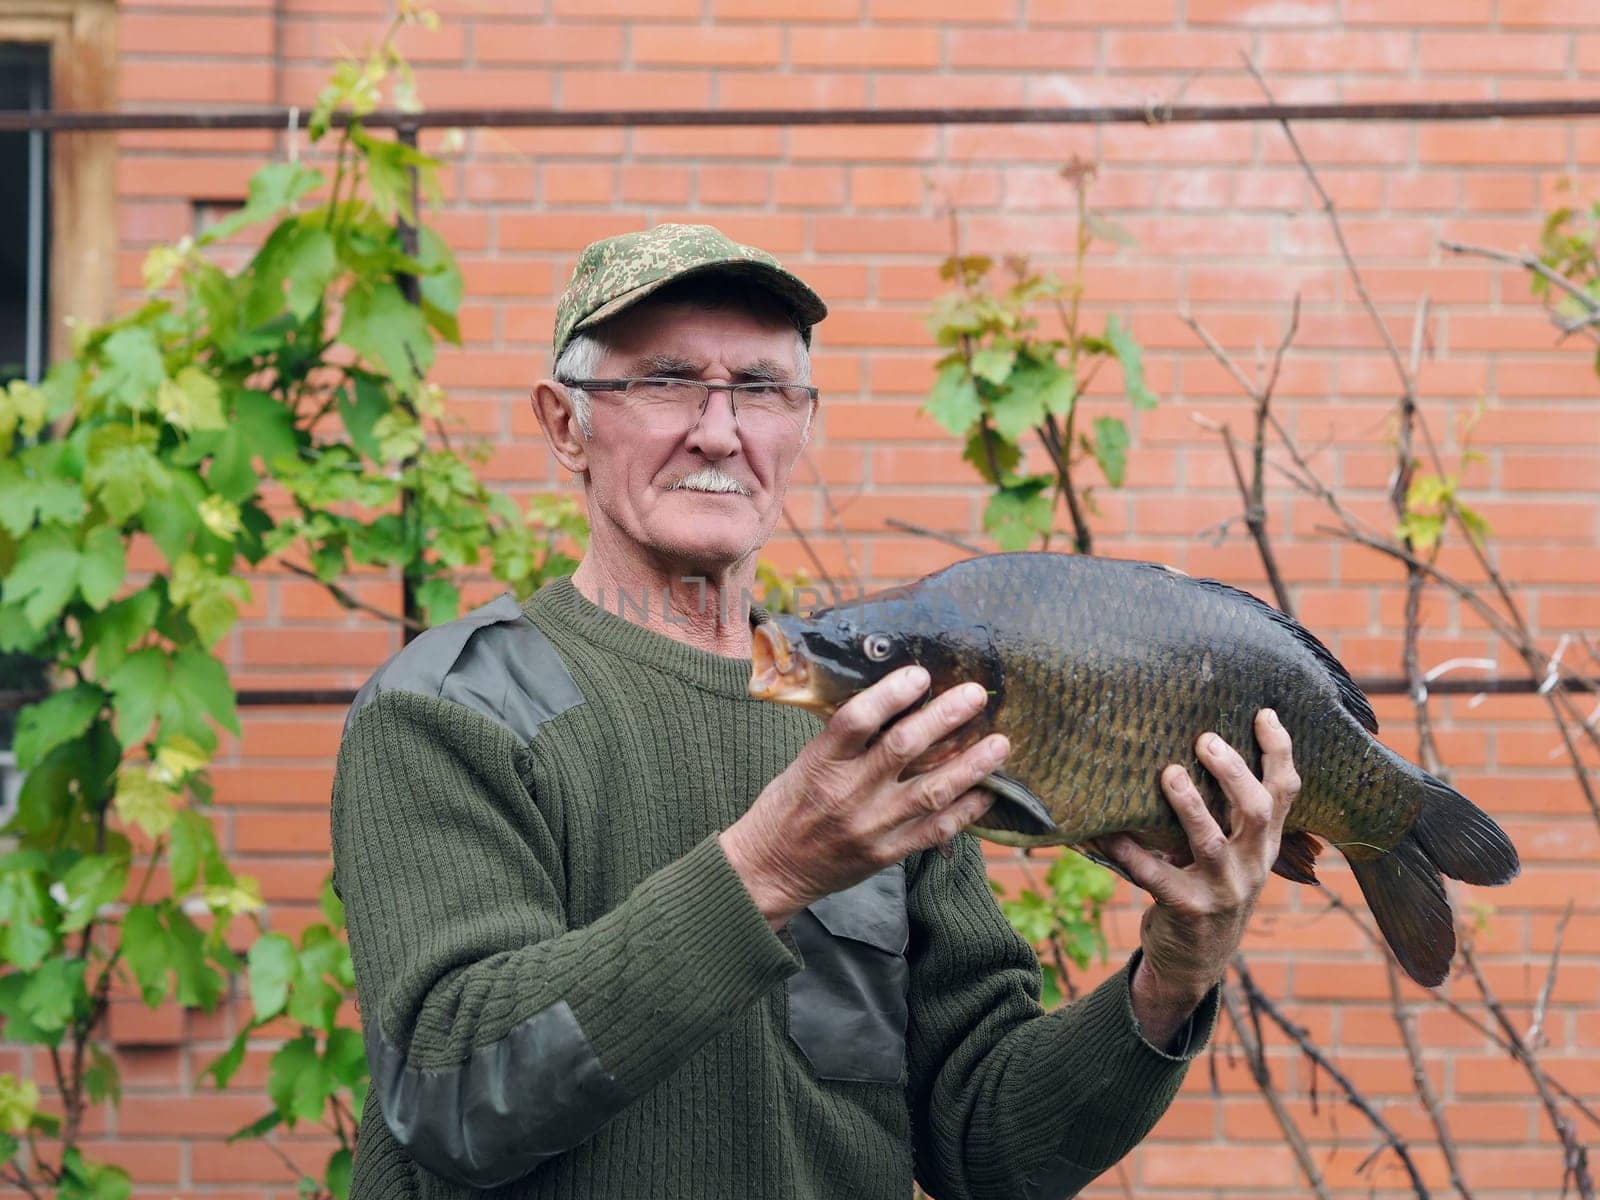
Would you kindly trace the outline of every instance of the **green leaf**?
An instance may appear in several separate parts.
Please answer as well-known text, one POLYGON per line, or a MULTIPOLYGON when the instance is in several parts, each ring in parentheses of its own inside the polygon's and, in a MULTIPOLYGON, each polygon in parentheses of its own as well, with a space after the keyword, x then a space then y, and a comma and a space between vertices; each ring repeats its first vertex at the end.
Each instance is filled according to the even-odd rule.
POLYGON ((94 429, 87 439, 83 480, 87 492, 101 503, 114 525, 125 523, 143 508, 150 496, 164 494, 170 485, 167 468, 157 455, 158 431, 152 422, 135 427, 121 424, 104 425, 94 429))
POLYGON ((19 540, 30 531, 35 522, 72 525, 81 521, 86 505, 84 494, 71 474, 66 443, 57 442, 28 448, 16 457, 0 461, 0 526, 19 540))
MULTIPOLYGON (((0 1127, 8 1134, 23 1134, 29 1130, 40 1099, 40 1093, 37 1084, 31 1080, 19 1078, 8 1072, 0 1075, 0 1127)), ((15 1154, 17 1147, 13 1138, 6 1159, 15 1154)))
POLYGON ((129 909, 122 921, 120 944, 123 960, 132 972, 146 1004, 151 1007, 157 1006, 167 994, 172 958, 166 932, 162 927, 156 909, 148 905, 140 905, 129 909))
POLYGON ((259 1139, 281 1124, 284 1118, 276 1111, 271 1111, 228 1136, 225 1143, 232 1144, 244 1140, 259 1139))
POLYGON ((265 1021, 279 1014, 287 1003, 289 987, 299 968, 298 955, 292 942, 281 934, 266 934, 257 940, 248 953, 250 994, 256 1022, 265 1021))
POLYGON ((76 590, 79 552, 67 530, 54 526, 45 526, 36 530, 24 540, 5 583, 8 603, 22 603, 22 613, 33 628, 41 629, 58 615, 76 590))
POLYGON ((189 809, 179 813, 172 827, 169 848, 169 864, 172 876, 173 896, 184 896, 191 892, 200 878, 203 867, 220 856, 211 822, 202 814, 189 809))
POLYGON ((83 1073, 82 1079, 85 1091, 90 1101, 96 1104, 109 1100, 116 1105, 121 1103, 120 1071, 114 1058, 98 1043, 91 1041, 88 1048, 89 1064, 83 1073))
POLYGON ((152 631, 160 606, 160 598, 153 587, 148 586, 99 612, 85 618, 81 623, 84 643, 95 654, 95 672, 103 678, 109 675, 126 659, 128 651, 152 631))
POLYGON ((1093 454, 1108 483, 1115 488, 1121 488, 1125 477, 1126 458, 1130 440, 1126 424, 1119 417, 1101 416, 1094 420, 1093 454))
POLYGON ((317 1052, 314 1034, 307 1032, 286 1043, 275 1052, 269 1063, 267 1091, 279 1114, 291 1125, 298 1120, 315 1120, 320 1117, 328 1090, 322 1061, 317 1052))
POLYGON ((0 953, 6 962, 22 970, 31 970, 39 965, 55 944, 52 905, 40 872, 35 870, 12 870, 0 875, 0 953))
POLYGON ((210 227, 198 239, 202 245, 231 236, 244 226, 272 218, 318 186, 324 179, 323 173, 295 162, 277 162, 258 169, 249 181, 247 202, 243 207, 210 227))
POLYGON ((970 370, 973 376, 997 385, 1004 384, 1017 358, 1016 347, 989 347, 978 351, 972 357, 970 370))
POLYGON ((162 417, 169 422, 186 430, 206 431, 223 429, 226 425, 221 406, 221 390, 216 380, 195 366, 187 365, 180 370, 174 379, 161 381, 158 391, 158 404, 162 417))
POLYGON ((423 270, 418 280, 421 306, 426 320, 441 337, 454 344, 460 344, 461 338, 456 315, 464 295, 464 282, 458 265, 443 239, 432 229, 425 226, 420 229, 418 261, 423 270))
POLYGON ((408 303, 397 287, 390 283, 379 283, 373 286, 353 288, 346 296, 344 314, 337 340, 353 349, 369 363, 383 368, 406 393, 414 392, 422 375, 432 366, 434 351, 433 343, 424 317, 416 307, 408 303))
POLYGON ((952 434, 963 435, 982 417, 983 407, 975 384, 964 363, 953 360, 941 368, 932 391, 925 406, 925 411, 940 425, 952 434))
POLYGON ((1046 489, 1048 478, 1039 476, 1005 488, 992 496, 985 509, 983 525, 1003 551, 1017 551, 1027 549, 1041 535, 1049 532, 1053 523, 1053 494, 1046 489))
POLYGON ((76 958, 54 957, 42 962, 22 990, 18 998, 19 1007, 37 1029, 51 1032, 63 1030, 74 1017, 88 1009, 88 996, 84 986, 86 961, 76 958))
POLYGON ((355 374, 352 385, 341 389, 338 396, 339 412, 353 444, 362 454, 371 459, 380 460, 379 446, 372 432, 378 420, 390 411, 390 404, 387 396, 379 382, 363 372, 355 374))
POLYGON ((448 580, 436 578, 423 582, 416 590, 416 600, 422 609, 425 622, 431 626, 455 619, 459 612, 460 598, 459 589, 448 580))
POLYGON ((1160 401, 1148 388, 1145 381, 1141 349, 1131 333, 1112 315, 1107 318, 1105 337, 1122 366, 1125 392, 1130 402, 1136 410, 1154 408, 1160 401))
POLYGON ((116 330, 101 344, 100 351, 104 366, 88 387, 90 394, 108 399, 134 412, 150 409, 158 387, 166 375, 161 352, 153 331, 146 326, 132 325, 116 330))
POLYGON ((215 1007, 226 986, 225 978, 207 960, 204 935, 189 917, 176 906, 166 905, 165 915, 169 934, 169 949, 176 982, 176 995, 180 1003, 209 1012, 215 1007))
POLYGON ((325 1174, 327 1190, 337 1200, 348 1200, 353 1166, 353 1155, 350 1149, 342 1147, 333 1152, 329 1159, 325 1174))
POLYGON ((23 772, 34 766, 54 747, 77 738, 85 732, 108 698, 102 690, 89 684, 77 684, 72 688, 54 693, 43 701, 27 706, 18 715, 14 744, 17 765, 23 772))
POLYGON ((357 1030, 338 1026, 329 1033, 324 1058, 328 1069, 335 1081, 346 1086, 353 1087, 365 1080, 370 1072, 361 1035, 357 1030))
POLYGON ((319 905, 330 926, 339 929, 344 923, 344 906, 336 892, 331 877, 325 879, 319 894, 319 905))
POLYGON ((1006 440, 989 428, 986 423, 975 428, 969 436, 962 456, 964 460, 974 467, 985 481, 991 484, 999 484, 1001 480, 1015 470, 1021 460, 1021 451, 1014 442, 1006 440))
MULTIPOLYGON (((236 711, 236 695, 228 678, 226 669, 219 660, 200 647, 191 646, 179 651, 172 661, 172 681, 187 703, 198 708, 198 713, 209 717, 236 735, 240 732, 236 711)), ((214 745, 214 740, 201 721, 190 719, 182 731, 193 735, 197 726, 205 732, 205 739, 196 738, 203 745, 214 745)))
POLYGON ((250 1035, 255 1026, 249 1025, 240 1031, 229 1045, 228 1049, 204 1069, 200 1077, 213 1076, 214 1084, 219 1090, 226 1088, 243 1062, 246 1052, 250 1035))
POLYGON ((77 932, 87 926, 105 906, 114 902, 122 895, 127 879, 129 866, 127 858, 104 855, 87 855, 78 861, 62 878, 61 885, 66 894, 62 912, 61 930, 65 933, 77 932))
POLYGON ((154 771, 128 765, 120 771, 113 801, 116 814, 125 826, 137 828, 150 838, 162 838, 171 827, 177 816, 178 792, 154 771))
POLYGON ((126 565, 123 541, 117 529, 103 524, 91 530, 85 539, 77 571, 79 589, 85 601, 96 611, 104 609, 120 587, 126 573, 126 565))

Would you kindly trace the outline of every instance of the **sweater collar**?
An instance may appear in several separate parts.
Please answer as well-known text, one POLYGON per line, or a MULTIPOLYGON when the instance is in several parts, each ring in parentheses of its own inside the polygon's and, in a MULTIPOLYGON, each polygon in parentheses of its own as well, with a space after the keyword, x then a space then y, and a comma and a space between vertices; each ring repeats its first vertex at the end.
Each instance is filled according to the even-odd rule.
POLYGON ((665 671, 710 691, 736 697, 747 697, 751 668, 751 659, 720 656, 638 625, 599 606, 583 596, 573 584, 570 576, 562 576, 544 585, 524 604, 524 612, 539 625, 550 625, 631 662, 665 671))

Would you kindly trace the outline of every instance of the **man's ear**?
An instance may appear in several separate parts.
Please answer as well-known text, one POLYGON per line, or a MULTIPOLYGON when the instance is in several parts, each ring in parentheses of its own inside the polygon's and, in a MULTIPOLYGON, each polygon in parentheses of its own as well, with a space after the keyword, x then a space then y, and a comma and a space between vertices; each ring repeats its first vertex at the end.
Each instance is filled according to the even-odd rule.
POLYGON ((555 380, 547 379, 537 382, 530 396, 530 404, 557 459, 564 468, 575 474, 583 474, 587 469, 587 441, 578 422, 571 398, 564 386, 555 380))

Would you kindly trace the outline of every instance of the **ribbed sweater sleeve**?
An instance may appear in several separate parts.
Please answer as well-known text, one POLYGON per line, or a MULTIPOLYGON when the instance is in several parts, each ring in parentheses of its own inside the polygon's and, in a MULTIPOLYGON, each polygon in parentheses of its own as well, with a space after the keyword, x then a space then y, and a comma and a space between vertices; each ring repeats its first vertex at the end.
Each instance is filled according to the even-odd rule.
MULTIPOLYGON (((344 903, 370 1057, 379 1038, 402 1058, 404 1078, 427 1089, 452 1072, 479 1072, 456 1090, 495 1099, 491 1116, 462 1121, 467 1148, 423 1153, 424 1138, 408 1148, 428 1168, 479 1186, 521 1173, 584 1138, 684 1062, 799 964, 765 923, 713 836, 638 883, 624 901, 584 928, 571 928, 564 907, 563 856, 528 785, 530 750, 512 733, 459 704, 406 692, 385 692, 358 714, 342 742, 334 788, 333 831, 337 883, 344 903), (510 1098, 481 1093, 482 1075, 499 1070, 510 1098), (530 1081, 524 1077, 533 1052, 554 1074, 530 1081), (489 1127, 510 1151, 480 1144, 489 1127), (551 1036, 567 1042, 562 1057, 546 1045, 551 1036), (572 1020, 584 1046, 572 1047, 572 1020)), ((386 1101, 385 1117, 398 1136, 397 1116, 386 1101)))
POLYGON ((1186 1053, 1179 1057, 1158 1051, 1141 1037, 1131 1003, 1130 978, 1136 959, 1085 997, 1047 1015, 1040 1009, 1038 960, 997 909, 975 839, 962 836, 952 862, 927 853, 915 860, 908 890, 912 1002, 908 1039, 908 1094, 912 1111, 917 1175, 928 1191, 944 1200, 1055 1200, 1073 1195, 1142 1139, 1171 1102, 1193 1057, 1204 1047, 1215 1018, 1217 996, 1209 996, 1190 1023, 1186 1053))

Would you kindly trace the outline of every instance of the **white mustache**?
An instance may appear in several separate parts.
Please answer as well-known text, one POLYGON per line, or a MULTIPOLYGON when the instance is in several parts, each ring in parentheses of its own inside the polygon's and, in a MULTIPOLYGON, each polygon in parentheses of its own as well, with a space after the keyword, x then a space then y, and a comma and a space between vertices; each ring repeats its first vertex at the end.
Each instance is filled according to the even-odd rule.
POLYGON ((732 493, 747 497, 751 495, 750 489, 730 474, 718 467, 707 466, 698 469, 670 483, 666 490, 693 490, 724 494, 732 493))

